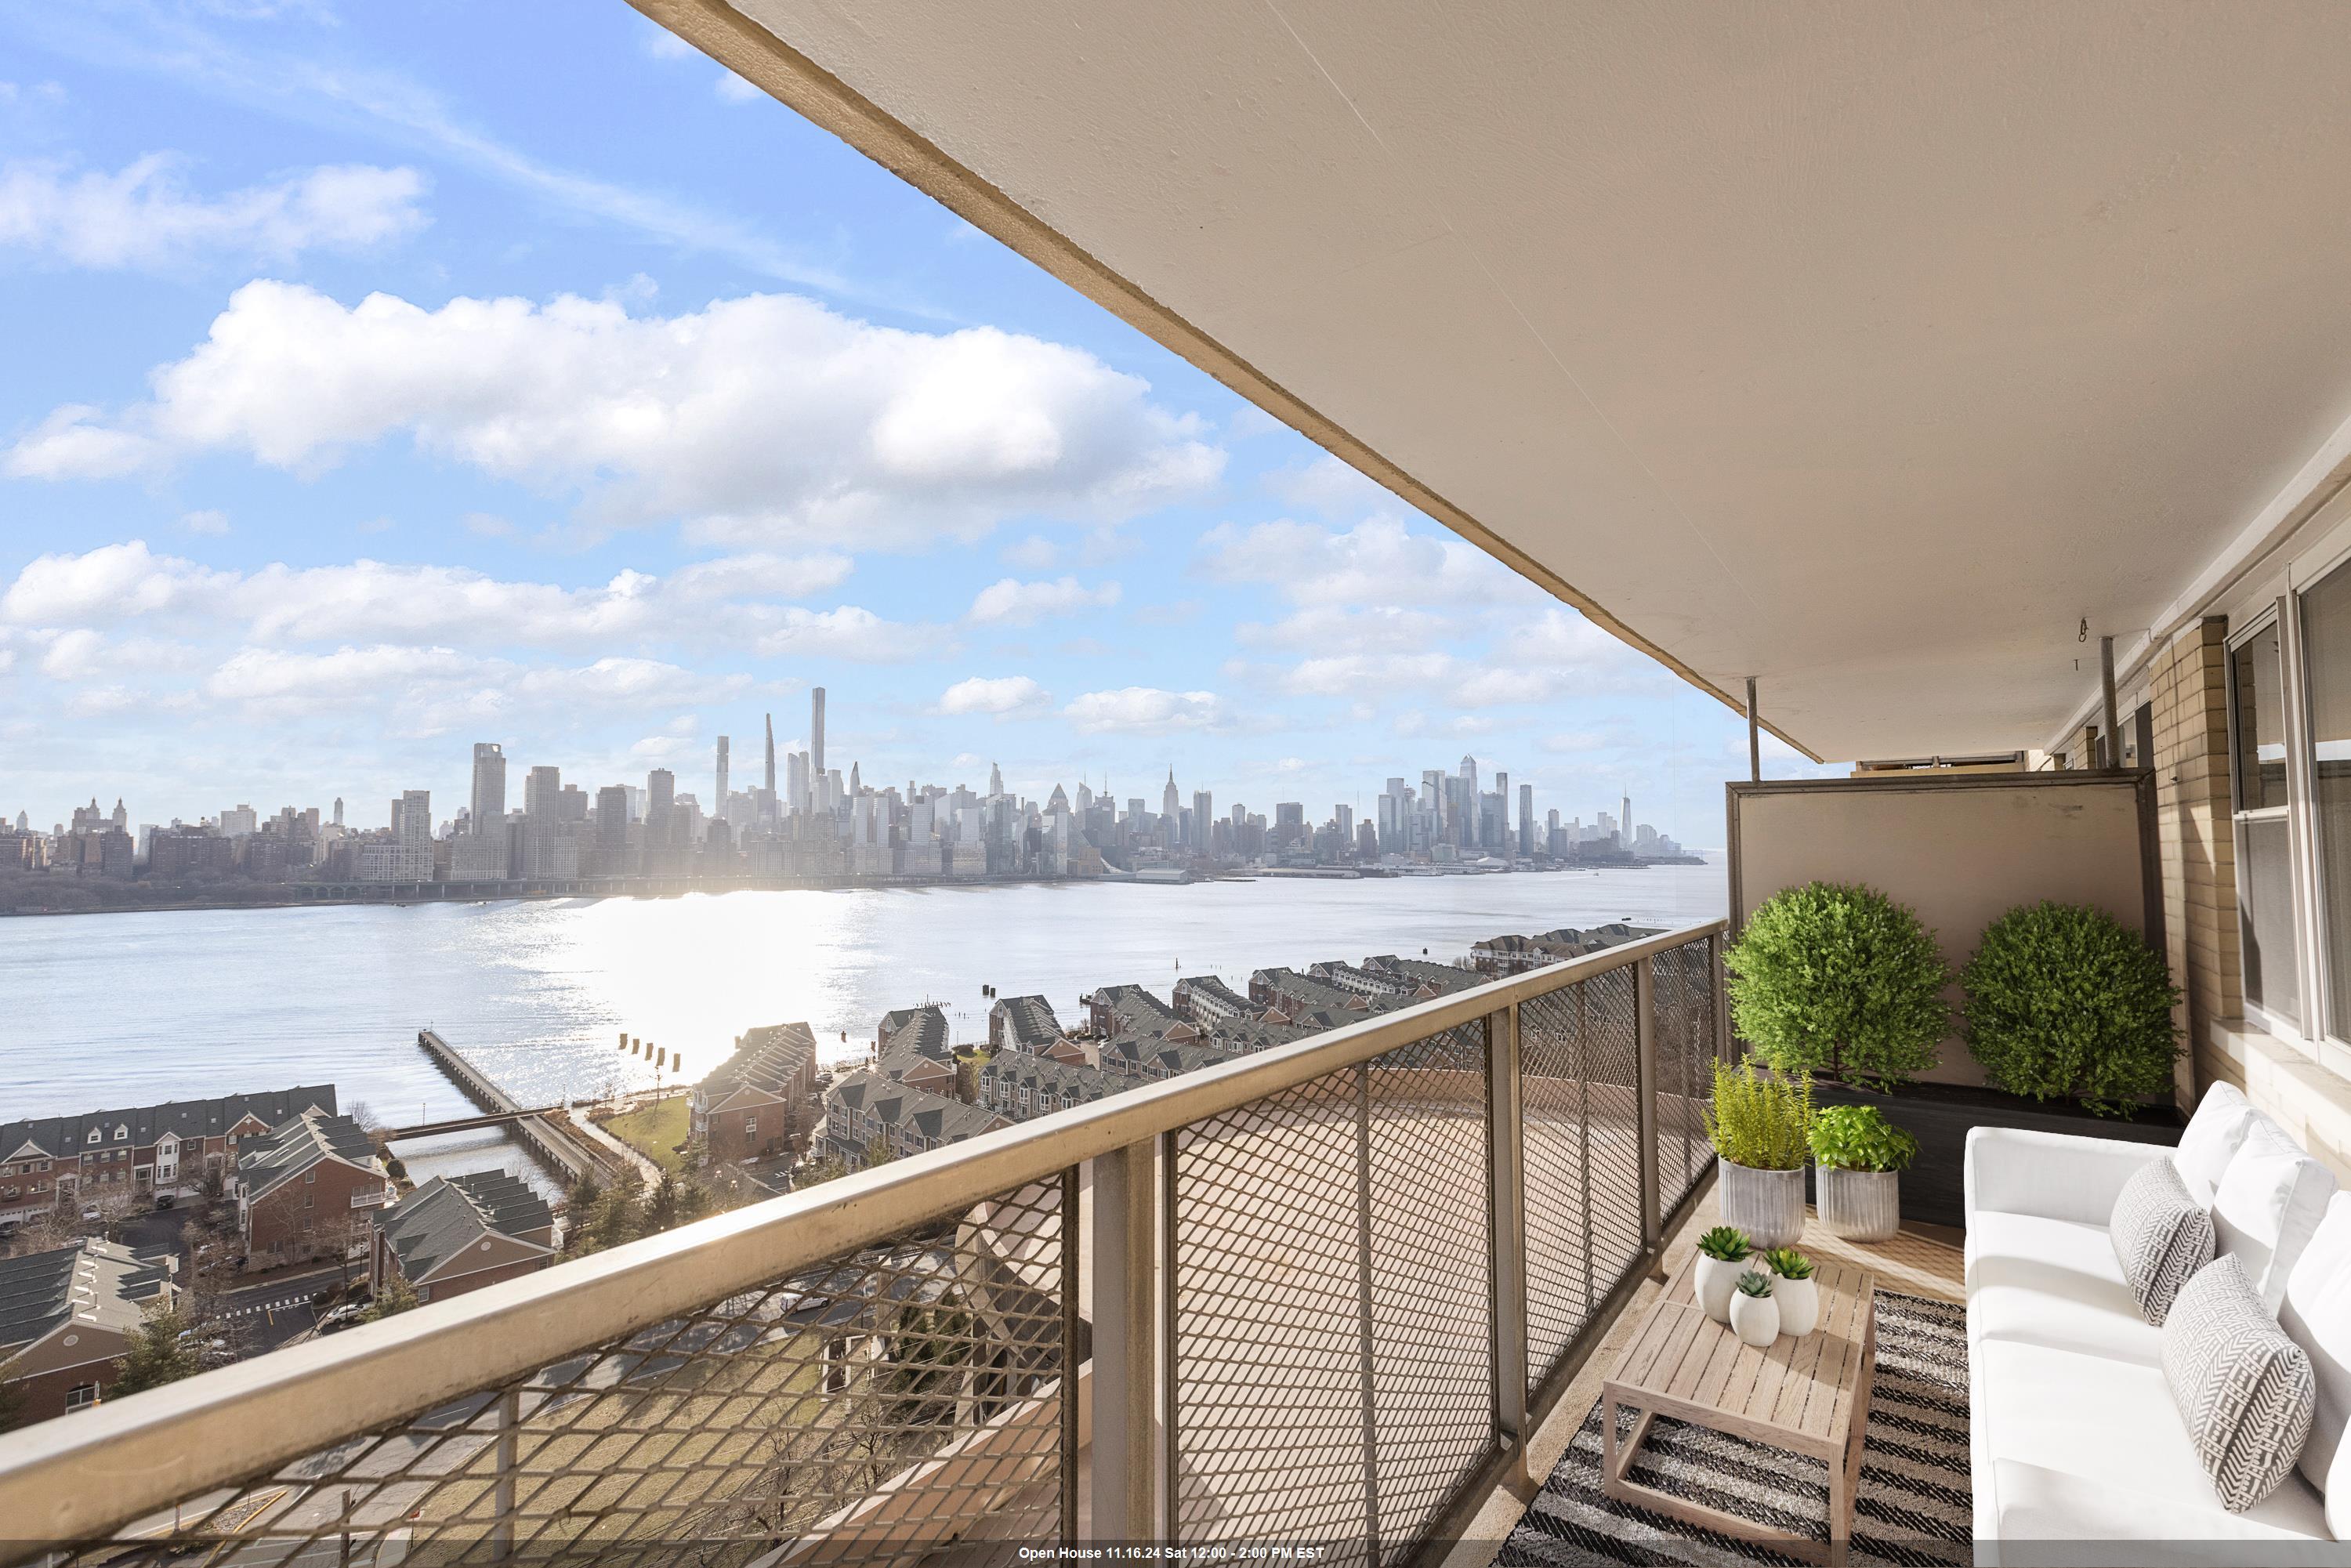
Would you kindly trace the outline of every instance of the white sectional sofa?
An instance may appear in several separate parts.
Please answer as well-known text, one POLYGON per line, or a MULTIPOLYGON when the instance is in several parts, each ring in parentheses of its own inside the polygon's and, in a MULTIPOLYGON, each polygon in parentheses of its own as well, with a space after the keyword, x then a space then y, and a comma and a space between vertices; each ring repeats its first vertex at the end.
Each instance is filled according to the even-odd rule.
POLYGON ((1966 1288, 1976 1562, 1980 1563, 2351 1563, 2351 1444, 2341 1441, 2351 1409, 2351 1195, 2335 1194, 2334 1177, 2224 1084, 2200 1106, 2181 1151, 2115 1140, 1981 1127, 1970 1133, 1965 1157, 1966 1288), (2212 1207, 2222 1252, 2234 1252, 2316 1364, 2320 1387, 2317 1423, 2298 1470, 2275 1492, 2243 1514, 2225 1511, 2199 1463, 2161 1369, 2161 1330, 2145 1322, 2115 1254, 2106 1226, 2121 1187, 2148 1160, 2172 1158, 2191 1195, 2212 1207))

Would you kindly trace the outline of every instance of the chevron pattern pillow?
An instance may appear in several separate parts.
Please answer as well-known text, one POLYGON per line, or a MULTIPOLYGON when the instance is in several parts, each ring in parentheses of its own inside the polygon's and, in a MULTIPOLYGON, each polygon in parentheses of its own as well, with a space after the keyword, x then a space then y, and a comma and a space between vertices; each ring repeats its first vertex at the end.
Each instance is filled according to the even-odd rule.
POLYGON ((2267 1498, 2292 1472, 2313 1426, 2316 1396, 2314 1372, 2307 1353, 2280 1329, 2234 1256, 2223 1256, 2207 1266, 2179 1292, 2163 1326, 2161 1357, 2167 1383, 2189 1432, 2197 1455, 2227 1510, 2241 1512, 2267 1498))
POLYGON ((2191 1197, 2180 1175, 2168 1158, 2149 1161, 2121 1190, 2110 1219, 2108 1235, 2123 1273, 2147 1322, 2161 1326, 2179 1292, 2214 1257, 2216 1232, 2210 1214, 2191 1197))

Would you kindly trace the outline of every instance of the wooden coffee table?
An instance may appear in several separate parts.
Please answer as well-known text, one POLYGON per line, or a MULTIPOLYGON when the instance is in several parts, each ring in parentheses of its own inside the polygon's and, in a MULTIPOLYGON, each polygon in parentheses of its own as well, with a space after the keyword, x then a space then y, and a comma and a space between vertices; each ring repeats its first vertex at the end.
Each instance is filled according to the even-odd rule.
POLYGON ((1823 1310, 1815 1331, 1800 1338, 1782 1334, 1767 1351, 1750 1348, 1705 1315, 1694 1298, 1695 1258, 1677 1273, 1640 1322, 1620 1364, 1604 1384, 1604 1491, 1610 1497, 1813 1562, 1841 1563, 1847 1545, 1874 1373, 1875 1343, 1874 1274, 1848 1264, 1823 1263, 1816 1273, 1823 1310), (1829 1472, 1828 1542, 1781 1531, 1625 1479, 1658 1415, 1823 1460, 1829 1472), (1639 1412, 1628 1439, 1618 1443, 1618 1406, 1639 1412))

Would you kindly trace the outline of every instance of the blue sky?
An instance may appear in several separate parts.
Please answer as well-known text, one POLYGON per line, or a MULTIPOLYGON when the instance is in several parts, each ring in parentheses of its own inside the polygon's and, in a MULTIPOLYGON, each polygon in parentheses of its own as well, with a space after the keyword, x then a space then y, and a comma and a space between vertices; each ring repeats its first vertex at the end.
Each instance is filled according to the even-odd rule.
POLYGON ((0 5, 0 810, 49 824, 94 794, 145 822, 345 797, 353 823, 378 826, 399 789, 430 787, 444 818, 463 797, 471 741, 502 740, 515 767, 552 761, 590 789, 666 765, 707 801, 713 737, 731 733, 742 780, 771 710, 781 747, 800 745, 811 685, 829 688, 828 760, 880 782, 984 782, 990 762, 1027 792, 1084 779, 1155 800, 1165 774, 1260 810, 1297 799, 1316 817, 1468 754, 1536 788, 1536 807, 1587 818, 1629 789, 1639 817, 1698 845, 1720 841, 1720 780, 1745 768, 1741 722, 1034 267, 618 4, 208 5, 0 5))

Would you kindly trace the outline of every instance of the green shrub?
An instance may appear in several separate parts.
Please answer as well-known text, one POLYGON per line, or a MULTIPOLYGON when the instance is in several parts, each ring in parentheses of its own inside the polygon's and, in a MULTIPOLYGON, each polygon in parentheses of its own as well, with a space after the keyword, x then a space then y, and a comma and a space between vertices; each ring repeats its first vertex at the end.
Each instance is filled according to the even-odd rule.
POLYGON ((1705 1256, 1723 1261, 1739 1261, 1750 1256, 1752 1250, 1751 1244, 1744 1232, 1731 1226, 1717 1226, 1703 1233, 1697 1242, 1698 1250, 1705 1256))
POLYGON ((1741 1275, 1737 1282, 1736 1288, 1740 1293, 1757 1298, 1769 1298, 1774 1293, 1771 1276, 1761 1272, 1750 1271, 1741 1275))
POLYGON ((1932 937, 1911 910, 1865 885, 1815 883, 1782 891, 1756 909, 1726 956, 1729 993, 1736 1029, 1767 1063, 1783 1071, 1810 1071, 1848 1082, 1892 1087, 1933 1064, 1950 1019, 1941 994, 1951 977, 1932 937))
POLYGON ((1763 1253, 1764 1260, 1777 1277, 1792 1281, 1800 1281, 1812 1278, 1816 1267, 1806 1255, 1792 1248, 1777 1248, 1763 1253))
POLYGON ((1816 1114, 1809 1139, 1814 1161, 1822 1166, 1861 1172, 1896 1172, 1908 1168, 1919 1149, 1915 1136, 1887 1121, 1876 1108, 1858 1105, 1826 1106, 1816 1114))
POLYGON ((1808 1134, 1813 1113, 1812 1080, 1808 1072, 1792 1079, 1759 1073, 1752 1059, 1735 1066, 1719 1061, 1715 1064, 1713 1101, 1704 1113, 1707 1133, 1718 1154, 1735 1164, 1757 1169, 1789 1170, 1802 1168, 1809 1152, 1808 1134))
POLYGON ((1977 951, 1963 970, 1963 1034, 1970 1050, 1995 1086, 2038 1100, 2073 1098, 2101 1115, 2126 1113, 2135 1103, 2169 1092, 2180 1047, 2171 1014, 2179 998, 2163 958, 2108 915, 2095 909, 2044 902, 2011 910, 1988 926, 1977 951))

